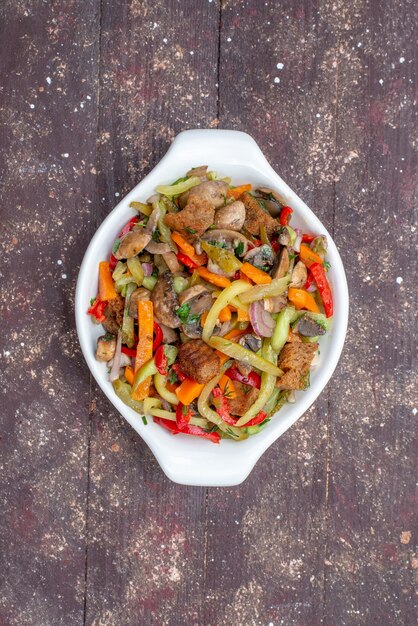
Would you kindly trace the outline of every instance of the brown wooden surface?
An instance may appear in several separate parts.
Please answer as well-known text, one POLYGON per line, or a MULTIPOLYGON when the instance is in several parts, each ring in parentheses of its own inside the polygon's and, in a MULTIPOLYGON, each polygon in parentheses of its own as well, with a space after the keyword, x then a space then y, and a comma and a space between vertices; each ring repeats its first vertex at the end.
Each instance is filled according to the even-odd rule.
POLYGON ((415 625, 417 618, 417 456, 416 313, 417 308, 416 215, 412 214, 416 195, 416 11, 414 1, 235 1, 72 0, 64 3, 7 0, 1 6, 2 130, 0 143, 2 251, 1 284, 1 439, 0 626, 260 625, 311 626, 415 625), (160 160, 176 133, 187 128, 218 127, 245 130, 254 136, 275 168, 332 231, 345 263, 351 296, 351 318, 344 354, 330 384, 307 414, 266 452, 245 484, 231 489, 188 488, 168 482, 148 449, 91 381, 77 343, 73 310, 75 282, 83 253, 95 229, 119 199, 160 160))

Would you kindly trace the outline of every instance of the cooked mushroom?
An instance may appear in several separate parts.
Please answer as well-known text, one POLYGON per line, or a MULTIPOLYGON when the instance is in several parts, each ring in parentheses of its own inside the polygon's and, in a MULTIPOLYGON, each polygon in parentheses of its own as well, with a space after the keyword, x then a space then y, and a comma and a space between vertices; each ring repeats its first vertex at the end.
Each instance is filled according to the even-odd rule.
POLYGON ((114 253, 114 255, 118 260, 123 259, 127 259, 135 256, 144 249, 151 240, 151 234, 144 229, 137 229, 129 232, 121 238, 118 249, 114 253))
POLYGON ((228 184, 223 181, 205 181, 189 190, 188 203, 194 203, 198 206, 203 202, 208 202, 215 210, 225 204, 225 200, 228 189, 228 184))
POLYGON ((227 248, 232 249, 236 248, 241 242, 243 245, 243 250, 240 256, 242 256, 247 253, 248 247, 250 243, 248 239, 243 235, 239 232, 229 229, 214 229, 206 232, 202 235, 201 239, 209 242, 217 241, 223 243, 225 243, 227 248))
POLYGON ((284 246, 281 251, 277 256, 273 265, 271 276, 275 279, 284 277, 289 270, 290 264, 288 249, 284 246))
POLYGON ((201 165, 203 166, 198 166, 190 169, 186 174, 187 178, 192 176, 197 177, 205 177, 208 167, 207 165, 201 165))
POLYGON ((270 313, 277 313, 287 306, 287 293, 264 299, 264 309, 270 313))
POLYGON ((168 344, 177 342, 178 338, 176 331, 162 323, 155 315, 154 317, 154 321, 159 324, 160 327, 163 333, 163 343, 167 343, 168 344))
POLYGON ((307 278, 307 269, 305 265, 301 260, 295 266, 292 272, 290 286, 297 288, 301 288, 305 285, 307 278))
POLYGON ((182 324, 182 331, 186 337, 193 339, 201 339, 203 330, 199 318, 185 324, 182 324))
POLYGON ((137 320, 138 314, 138 301, 149 301, 150 299, 151 293, 147 288, 141 287, 132 292, 130 301, 129 310, 129 316, 137 320))
POLYGON ((326 331, 321 325, 308 314, 305 314, 299 319, 294 328, 301 335, 307 337, 314 337, 326 334, 326 331))
POLYGON ((274 263, 275 254, 271 246, 266 244, 254 248, 245 255, 244 261, 248 262, 257 267, 267 272, 274 263))
POLYGON ((237 200, 228 205, 220 208, 216 211, 214 224, 217 229, 229 229, 235 231, 239 231, 243 226, 246 214, 244 205, 241 201, 237 200))
POLYGON ((107 334, 98 338, 97 341, 96 360, 103 362, 107 362, 113 359, 115 353, 116 347, 116 339, 112 334, 107 334))
POLYGON ((180 305, 182 305, 187 302, 190 304, 190 314, 194 315, 198 315, 211 308, 213 301, 211 292, 202 285, 194 285, 181 293, 178 297, 180 305))
POLYGON ((249 333, 250 334, 243 335, 239 340, 239 344, 248 349, 256 353, 261 348, 262 342, 261 338, 253 334, 249 333))
POLYGON ((181 326, 181 321, 175 312, 179 307, 178 297, 174 289, 174 283, 172 274, 169 271, 160 276, 152 292, 151 299, 153 303, 155 314, 162 323, 171 328, 177 328, 181 326))
POLYGON ((261 187, 255 190, 255 195, 262 198, 264 202, 264 206, 268 209, 271 215, 276 218, 280 215, 281 210, 286 204, 285 199, 277 192, 269 188, 261 187))
POLYGON ((278 242, 282 245, 285 246, 289 246, 291 238, 289 230, 284 226, 283 226, 279 232, 278 238, 278 242))

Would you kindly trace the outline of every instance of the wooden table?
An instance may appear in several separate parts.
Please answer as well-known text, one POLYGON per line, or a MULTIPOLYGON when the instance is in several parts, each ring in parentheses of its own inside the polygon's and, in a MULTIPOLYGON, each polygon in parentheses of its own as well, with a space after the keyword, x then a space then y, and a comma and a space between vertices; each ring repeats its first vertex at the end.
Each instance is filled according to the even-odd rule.
POLYGON ((2 197, 1 466, 1 626, 114 625, 226 626, 409 625, 416 624, 418 553, 414 551, 417 504, 417 415, 416 354, 413 349, 417 305, 416 242, 413 203, 416 186, 415 119, 416 82, 414 1, 242 1, 72 0, 54 3, 25 0, 2 3, 2 197), (229 489, 187 488, 166 479, 147 447, 116 412, 91 379, 76 339, 73 304, 78 267, 91 236, 115 204, 158 162, 179 130, 198 127, 243 129, 255 137, 276 170, 314 210, 333 235, 345 262, 351 295, 351 320, 344 353, 333 379, 309 412, 268 450, 244 485, 229 489))

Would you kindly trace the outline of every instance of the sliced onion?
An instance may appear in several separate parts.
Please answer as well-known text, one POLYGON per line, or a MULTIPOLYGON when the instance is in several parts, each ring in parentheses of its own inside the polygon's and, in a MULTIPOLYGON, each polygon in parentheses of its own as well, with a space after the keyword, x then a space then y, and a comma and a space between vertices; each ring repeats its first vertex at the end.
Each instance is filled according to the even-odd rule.
POLYGON ((227 322, 223 322, 221 326, 219 331, 218 336, 222 337, 228 333, 231 327, 232 323, 231 321, 225 321, 227 322))
POLYGON ((119 379, 121 363, 121 357, 122 351, 121 353, 122 341, 122 333, 120 329, 118 332, 115 353, 109 377, 110 382, 114 382, 115 380, 119 379))
POLYGON ((227 274, 214 262, 210 259, 208 259, 207 268, 209 272, 222 276, 227 276, 227 274))
MULTIPOLYGON (((133 365, 132 364, 132 358, 122 352, 121 354, 120 361, 120 368, 133 365)), ((108 362, 109 369, 110 368, 112 368, 114 360, 113 358, 112 360, 108 362)))
POLYGON ((146 226, 145 229, 146 231, 152 234, 155 230, 157 226, 158 221, 161 216, 161 212, 158 206, 158 204, 153 210, 150 216, 146 226))
POLYGON ((307 289, 308 292, 312 293, 316 291, 317 291, 317 287, 315 282, 313 282, 307 289))
POLYGON ((300 252, 300 247, 302 240, 302 230, 297 228, 295 230, 297 237, 296 235, 296 239, 293 248, 296 252, 300 252))
POLYGON ((292 390, 291 390, 289 395, 287 399, 287 402, 293 404, 296 402, 296 396, 294 391, 292 390))
POLYGON ((155 193, 149 197, 147 201, 148 204, 152 204, 155 202, 160 200, 161 196, 160 194, 156 193, 155 193))
POLYGON ((169 244, 154 242, 156 241, 150 241, 145 248, 146 250, 152 254, 156 254, 165 255, 172 251, 168 245, 169 244))
POLYGON ((175 254, 173 252, 169 252, 165 254, 164 259, 169 269, 172 273, 175 273, 180 271, 180 265, 175 254))
POLYGON ((142 263, 142 268, 144 272, 144 276, 148 277, 152 275, 153 269, 153 264, 151 263, 142 263))
POLYGON ((251 303, 249 313, 252 326, 256 334, 261 337, 272 337, 275 323, 270 313, 264 309, 263 301, 256 301, 251 303))

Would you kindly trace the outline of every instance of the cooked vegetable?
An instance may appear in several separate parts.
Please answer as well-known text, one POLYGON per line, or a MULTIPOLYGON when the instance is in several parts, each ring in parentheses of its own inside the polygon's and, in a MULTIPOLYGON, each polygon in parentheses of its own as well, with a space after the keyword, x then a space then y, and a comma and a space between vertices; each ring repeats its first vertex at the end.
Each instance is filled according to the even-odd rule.
POLYGON ((113 245, 107 261, 100 262, 97 297, 91 300, 88 314, 108 332, 97 340, 96 359, 106 364, 116 395, 139 414, 152 416, 155 423, 174 434, 186 434, 219 443, 221 437, 238 441, 258 433, 267 426, 271 418, 285 403, 294 401, 293 391, 305 389, 309 384, 309 373, 318 352, 318 339, 330 329, 333 310, 332 294, 328 278, 327 241, 323 235, 306 234, 291 225, 293 210, 279 193, 267 187, 252 190, 251 183, 233 187, 229 177, 219 178, 205 166, 197 166, 170 185, 160 185, 146 203, 135 201, 129 205, 139 213, 123 226, 113 245))

